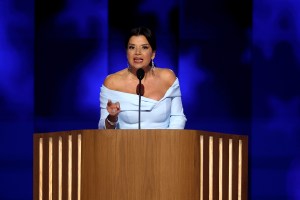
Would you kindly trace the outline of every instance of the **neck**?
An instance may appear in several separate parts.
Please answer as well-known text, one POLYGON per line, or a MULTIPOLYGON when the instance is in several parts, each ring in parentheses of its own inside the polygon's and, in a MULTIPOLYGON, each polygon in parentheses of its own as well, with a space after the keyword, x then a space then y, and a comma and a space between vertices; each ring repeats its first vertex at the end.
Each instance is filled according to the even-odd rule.
MULTIPOLYGON (((151 72, 153 72, 153 67, 151 66, 146 66, 148 67, 143 67, 144 72, 145 70, 145 74, 144 78, 146 79, 148 73, 149 74, 151 72)), ((130 66, 128 68, 128 72, 134 76, 136 77, 136 75, 137 69, 130 66)))

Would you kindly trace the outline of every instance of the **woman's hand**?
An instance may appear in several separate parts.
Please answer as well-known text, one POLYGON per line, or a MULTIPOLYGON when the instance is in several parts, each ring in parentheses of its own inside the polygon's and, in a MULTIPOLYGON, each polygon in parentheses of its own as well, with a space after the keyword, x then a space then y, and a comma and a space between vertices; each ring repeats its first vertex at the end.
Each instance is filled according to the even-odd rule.
POLYGON ((110 100, 108 100, 106 109, 107 109, 108 112, 110 116, 115 117, 117 117, 121 110, 120 109, 120 103, 118 102, 114 103, 110 100))

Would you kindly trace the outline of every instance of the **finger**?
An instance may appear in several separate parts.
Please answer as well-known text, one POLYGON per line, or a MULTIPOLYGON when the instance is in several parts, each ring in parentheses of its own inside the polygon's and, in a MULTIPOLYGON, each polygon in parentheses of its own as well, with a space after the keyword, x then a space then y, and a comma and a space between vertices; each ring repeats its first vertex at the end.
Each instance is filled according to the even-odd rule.
POLYGON ((107 103, 107 106, 110 106, 112 103, 113 102, 109 99, 107 103))

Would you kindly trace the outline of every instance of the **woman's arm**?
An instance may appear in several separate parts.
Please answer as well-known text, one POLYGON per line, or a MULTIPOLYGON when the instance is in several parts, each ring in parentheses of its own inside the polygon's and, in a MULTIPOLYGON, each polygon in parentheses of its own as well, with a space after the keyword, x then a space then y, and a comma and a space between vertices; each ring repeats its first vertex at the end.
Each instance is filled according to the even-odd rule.
POLYGON ((184 129, 187 120, 185 115, 183 111, 182 100, 181 101, 181 96, 177 96, 172 98, 171 109, 170 120, 169 127, 167 128, 172 129, 184 129))

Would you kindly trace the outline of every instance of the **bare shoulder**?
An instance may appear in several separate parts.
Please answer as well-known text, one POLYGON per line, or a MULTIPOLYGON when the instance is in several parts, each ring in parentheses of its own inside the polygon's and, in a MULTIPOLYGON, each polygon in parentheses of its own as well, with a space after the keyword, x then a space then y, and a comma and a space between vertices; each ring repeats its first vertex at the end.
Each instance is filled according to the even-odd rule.
POLYGON ((122 71, 119 71, 115 73, 109 75, 105 78, 104 82, 104 86, 110 89, 115 90, 119 88, 119 87, 122 83, 124 72, 124 70, 120 70, 122 71))
POLYGON ((159 69, 159 73, 162 80, 165 81, 170 87, 173 84, 176 79, 176 76, 173 70, 166 68, 157 68, 159 69))

